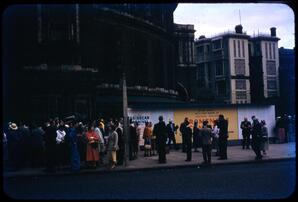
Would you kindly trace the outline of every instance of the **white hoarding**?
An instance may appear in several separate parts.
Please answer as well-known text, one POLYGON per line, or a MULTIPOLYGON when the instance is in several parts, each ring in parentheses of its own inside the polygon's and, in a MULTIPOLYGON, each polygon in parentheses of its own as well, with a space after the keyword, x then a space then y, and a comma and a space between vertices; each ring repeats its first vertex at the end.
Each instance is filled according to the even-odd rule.
POLYGON ((242 136, 242 131, 240 127, 241 123, 244 119, 244 117, 248 117, 246 118, 251 122, 252 122, 251 118, 253 115, 257 117, 259 121, 264 120, 265 120, 266 124, 268 129, 269 137, 273 137, 274 135, 273 131, 275 124, 275 106, 273 105, 269 105, 271 106, 258 106, 260 107, 253 106, 249 106, 239 107, 238 110, 238 128, 239 134, 238 132, 239 139, 243 139, 242 136))
POLYGON ((128 115, 130 119, 135 122, 136 121, 139 123, 140 127, 140 131, 141 135, 140 136, 140 140, 139 145, 144 145, 143 132, 145 126, 145 122, 149 121, 152 122, 153 127, 154 125, 154 124, 158 123, 158 117, 162 115, 166 124, 168 123, 169 119, 174 119, 174 114, 172 110, 152 110, 134 109, 128 108, 128 115))

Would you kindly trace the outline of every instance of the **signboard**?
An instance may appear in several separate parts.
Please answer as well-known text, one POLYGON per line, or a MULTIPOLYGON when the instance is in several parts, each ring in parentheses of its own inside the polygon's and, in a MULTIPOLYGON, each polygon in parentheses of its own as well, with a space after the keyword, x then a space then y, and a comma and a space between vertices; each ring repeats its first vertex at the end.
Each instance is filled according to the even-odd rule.
POLYGON ((138 122, 140 131, 140 140, 139 144, 142 145, 144 145, 143 133, 145 126, 145 122, 152 122, 152 126, 153 125, 159 122, 158 118, 160 117, 158 116, 163 116, 163 118, 166 124, 168 123, 169 119, 172 119, 173 121, 173 111, 167 110, 134 110, 130 108, 128 108, 128 113, 129 119, 130 119, 135 122, 135 121, 138 122))
MULTIPOLYGON (((209 125, 213 126, 213 122, 219 118, 217 117, 221 114, 225 116, 224 117, 228 122, 228 130, 229 140, 233 140, 238 139, 238 126, 237 111, 236 107, 232 108, 211 108, 183 109, 176 109, 174 112, 174 123, 179 125, 184 121, 185 117, 189 118, 190 122, 193 122, 196 118, 198 121, 199 128, 201 128, 204 120, 207 120, 209 125)), ((176 142, 180 143, 183 141, 182 140, 180 132, 179 130, 176 136, 176 142)))

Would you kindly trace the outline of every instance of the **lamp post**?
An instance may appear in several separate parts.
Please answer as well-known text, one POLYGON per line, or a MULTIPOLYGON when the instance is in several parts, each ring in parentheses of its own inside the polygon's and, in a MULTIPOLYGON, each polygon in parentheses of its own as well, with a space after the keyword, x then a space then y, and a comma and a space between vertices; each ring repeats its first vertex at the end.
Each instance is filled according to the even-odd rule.
POLYGON ((127 94, 126 81, 125 72, 123 72, 122 82, 123 98, 123 117, 124 123, 123 127, 124 133, 125 145, 124 149, 125 153, 124 160, 124 165, 127 166, 128 166, 129 147, 129 129, 128 125, 129 121, 128 121, 127 104, 127 94))

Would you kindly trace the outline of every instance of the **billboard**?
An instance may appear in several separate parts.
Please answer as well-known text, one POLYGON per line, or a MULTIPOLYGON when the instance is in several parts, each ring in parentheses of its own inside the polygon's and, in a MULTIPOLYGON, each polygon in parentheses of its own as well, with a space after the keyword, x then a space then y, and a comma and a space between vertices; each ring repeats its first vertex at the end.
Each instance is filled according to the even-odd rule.
MULTIPOLYGON (((237 140, 242 139, 242 131, 240 127, 241 122, 246 116, 251 122, 251 116, 254 115, 260 120, 265 120, 267 124, 269 135, 270 137, 273 136, 273 129, 275 125, 275 105, 270 105, 266 106, 239 106, 241 107, 233 106, 225 107, 193 108, 189 108, 173 109, 169 110, 165 109, 136 109, 128 108, 128 115, 133 121, 137 121, 140 125, 141 130, 140 145, 144 145, 142 136, 146 120, 147 121, 151 121, 153 125, 158 123, 158 117, 162 114, 167 125, 169 119, 173 120, 175 124, 179 126, 183 122, 185 117, 188 117, 192 124, 196 118, 198 120, 199 128, 201 128, 203 120, 207 120, 209 125, 213 126, 213 121, 217 119, 220 114, 223 114, 225 118, 228 122, 228 133, 229 137, 228 140, 237 140)), ((179 129, 175 135, 176 142, 181 144, 182 138, 179 129)))
MULTIPOLYGON (((190 122, 193 122, 196 118, 198 121, 199 128, 201 128, 204 120, 207 120, 209 125, 213 126, 213 122, 217 119, 220 114, 223 114, 226 120, 228 120, 228 128, 229 140, 233 140, 238 139, 238 129, 237 125, 238 121, 237 116, 237 111, 236 107, 232 107, 234 108, 207 108, 185 109, 178 109, 174 110, 174 123, 179 125, 178 126, 183 122, 185 117, 189 118, 190 122)), ((179 130, 176 136, 176 141, 181 144, 181 135, 179 130)))

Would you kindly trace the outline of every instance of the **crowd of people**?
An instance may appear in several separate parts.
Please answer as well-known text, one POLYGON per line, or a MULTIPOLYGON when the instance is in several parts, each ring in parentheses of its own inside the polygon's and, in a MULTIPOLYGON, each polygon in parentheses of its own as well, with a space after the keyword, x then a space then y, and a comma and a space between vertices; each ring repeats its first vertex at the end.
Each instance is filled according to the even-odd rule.
MULTIPOLYGON (((74 119, 66 120, 56 119, 49 119, 44 125, 38 126, 35 123, 27 124, 20 122, 18 127, 16 123, 9 123, 4 127, 3 140, 3 146, 4 162, 5 166, 13 170, 16 170, 27 167, 44 167, 46 172, 54 172, 65 169, 69 169, 73 171, 78 171, 83 168, 96 168, 102 166, 106 166, 110 169, 114 169, 117 165, 123 165, 125 152, 125 139, 123 129, 123 119, 110 119, 106 121, 102 118, 86 123, 79 122, 74 119)), ((202 153, 204 161, 203 165, 210 165, 212 150, 215 150, 215 154, 219 160, 223 160, 227 159, 228 130, 228 122, 223 115, 219 115, 218 119, 214 120, 212 124, 205 119, 200 128, 197 120, 189 120, 186 116, 180 127, 171 120, 166 124, 161 115, 159 118, 159 122, 153 125, 150 121, 146 122, 144 129, 141 123, 130 120, 128 142, 129 161, 137 159, 140 148, 139 142, 141 137, 144 139, 144 157, 153 156, 158 154, 158 163, 166 163, 166 155, 172 149, 179 150, 175 136, 179 128, 182 138, 181 150, 186 154, 186 161, 192 161, 192 151, 199 152, 198 148, 202 148, 202 153)), ((251 146, 256 155, 257 160, 262 159, 262 152, 265 156, 269 143, 268 131, 265 120, 260 121, 253 115, 251 123, 246 117, 241 123, 242 134, 243 138, 242 143, 242 148, 250 149, 251 146)), ((284 132, 279 127, 278 132, 284 132)))

